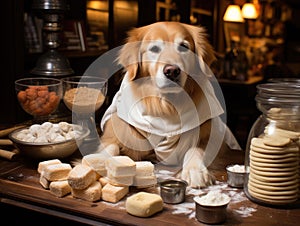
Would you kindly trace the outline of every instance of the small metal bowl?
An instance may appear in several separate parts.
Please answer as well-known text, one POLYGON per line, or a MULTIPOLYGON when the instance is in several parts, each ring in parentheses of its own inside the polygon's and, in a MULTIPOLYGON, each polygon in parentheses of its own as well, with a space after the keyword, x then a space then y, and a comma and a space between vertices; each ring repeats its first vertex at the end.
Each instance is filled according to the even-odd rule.
POLYGON ((13 142, 14 146, 18 149, 21 155, 27 156, 34 159, 43 160, 55 158, 65 158, 69 156, 75 152, 82 143, 85 138, 90 134, 89 129, 80 127, 80 136, 75 139, 71 139, 64 141, 60 142, 46 143, 40 143, 28 142, 22 141, 16 138, 17 133, 26 128, 23 128, 15 130, 9 134, 9 139, 13 142))
POLYGON ((186 181, 177 179, 169 179, 171 180, 166 180, 160 183, 160 193, 162 198, 165 203, 173 204, 177 204, 185 201, 185 196, 186 188, 188 184, 186 181))
POLYGON ((221 205, 208 205, 200 204, 198 199, 197 201, 197 198, 199 197, 195 197, 194 199, 195 203, 195 215, 197 220, 203 223, 208 224, 219 224, 225 222, 227 218, 227 207, 230 200, 230 198, 228 202, 220 204, 221 205))
POLYGON ((242 168, 245 166, 243 165, 229 165, 226 167, 227 175, 227 182, 229 186, 237 188, 242 188, 244 184, 244 179, 246 175, 246 171, 234 171, 234 167, 237 166, 242 168))

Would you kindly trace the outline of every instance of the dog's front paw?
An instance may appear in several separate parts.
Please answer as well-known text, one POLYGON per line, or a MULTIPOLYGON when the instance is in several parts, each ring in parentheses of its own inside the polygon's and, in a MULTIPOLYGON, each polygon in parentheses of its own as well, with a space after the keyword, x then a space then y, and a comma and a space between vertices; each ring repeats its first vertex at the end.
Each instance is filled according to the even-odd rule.
POLYGON ((119 146, 117 144, 113 143, 111 144, 100 145, 97 151, 97 153, 101 153, 105 154, 109 156, 116 156, 120 154, 119 146))
POLYGON ((197 188, 202 188, 214 184, 215 179, 214 177, 209 171, 206 167, 203 162, 203 151, 199 148, 190 148, 185 155, 183 162, 183 167, 181 173, 181 179, 185 180, 188 184, 190 187, 197 188))

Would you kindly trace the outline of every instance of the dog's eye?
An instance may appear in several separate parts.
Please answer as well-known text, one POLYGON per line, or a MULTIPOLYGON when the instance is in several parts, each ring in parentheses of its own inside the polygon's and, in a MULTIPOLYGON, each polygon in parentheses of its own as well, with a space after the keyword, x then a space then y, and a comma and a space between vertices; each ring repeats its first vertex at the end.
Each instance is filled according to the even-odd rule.
POLYGON ((189 47, 187 43, 182 42, 182 43, 179 44, 178 49, 179 52, 187 52, 189 49, 189 47))
POLYGON ((155 46, 152 46, 149 50, 154 53, 158 53, 162 50, 161 49, 159 46, 153 45, 155 46))

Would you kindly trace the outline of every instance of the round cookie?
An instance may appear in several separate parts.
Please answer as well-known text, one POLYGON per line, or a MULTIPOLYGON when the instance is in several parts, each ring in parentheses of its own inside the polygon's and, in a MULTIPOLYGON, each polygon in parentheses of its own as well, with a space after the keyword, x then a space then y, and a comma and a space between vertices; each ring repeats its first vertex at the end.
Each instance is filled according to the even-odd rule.
POLYGON ((287 147, 283 147, 277 148, 279 147, 273 147, 269 146, 268 148, 264 147, 255 146, 254 144, 251 144, 250 147, 251 150, 257 152, 264 154, 274 154, 274 155, 278 154, 280 155, 290 153, 295 153, 297 154, 299 150, 299 147, 295 145, 291 145, 287 147))
POLYGON ((271 201, 276 200, 278 201, 279 200, 285 201, 290 200, 294 200, 296 201, 298 196, 297 193, 297 192, 293 194, 287 195, 281 195, 267 194, 263 194, 258 190, 254 188, 250 185, 250 186, 248 185, 249 192, 252 191, 250 192, 256 195, 254 196, 258 196, 263 198, 273 200, 271 201))
POLYGON ((294 142, 289 145, 284 145, 284 147, 282 146, 268 145, 264 143, 264 138, 252 138, 251 143, 251 145, 255 147, 264 149, 265 150, 271 150, 275 151, 277 150, 281 150, 288 146, 289 147, 291 147, 298 148, 297 144, 294 142))
POLYGON ((252 169, 251 167, 250 172, 255 174, 257 175, 269 177, 285 177, 292 176, 296 174, 297 174, 297 170, 291 171, 280 172, 268 171, 270 172, 265 171, 257 170, 253 168, 252 169))
POLYGON ((250 185, 259 189, 270 191, 287 191, 294 190, 294 189, 298 190, 298 185, 299 184, 295 183, 291 185, 285 186, 275 186, 271 183, 263 184, 260 183, 256 180, 249 180, 249 184, 252 184, 250 185))
POLYGON ((281 147, 277 147, 266 145, 263 143, 263 138, 258 138, 254 137, 253 139, 252 137, 251 144, 251 145, 258 148, 262 148, 264 150, 271 150, 273 151, 280 150, 283 148, 281 147))
POLYGON ((260 181, 269 182, 282 182, 291 181, 295 180, 298 181, 298 175, 294 175, 286 177, 276 177, 262 176, 255 174, 251 173, 251 172, 250 170, 250 175, 254 178, 260 181))
POLYGON ((250 195, 264 202, 274 205, 280 205, 289 204, 294 202, 297 201, 297 198, 292 198, 288 199, 285 197, 284 197, 281 199, 274 199, 271 197, 258 194, 254 192, 249 189, 249 191, 250 195))
POLYGON ((278 136, 286 138, 291 138, 289 139, 295 140, 299 139, 300 135, 300 133, 295 131, 288 130, 277 128, 276 127, 274 131, 274 129, 269 127, 270 126, 266 126, 264 132, 265 134, 269 134, 269 131, 272 130, 272 135, 278 136))
POLYGON ((251 164, 251 168, 264 172, 284 172, 293 171, 298 169, 298 165, 293 166, 289 167, 263 167, 255 166, 255 162, 253 166, 253 163, 251 163, 251 164))
POLYGON ((281 187, 286 187, 296 185, 298 185, 298 181, 300 180, 296 179, 289 181, 274 181, 270 182, 262 181, 256 178, 251 174, 249 176, 249 182, 250 180, 253 181, 255 183, 262 185, 268 186, 281 187))
POLYGON ((271 159, 278 159, 291 158, 295 158, 299 155, 298 154, 297 152, 291 153, 283 153, 279 154, 281 153, 275 154, 265 154, 258 152, 254 151, 256 150, 252 150, 250 151, 250 155, 251 155, 258 158, 271 159))
POLYGON ((266 135, 268 136, 264 136, 263 141, 264 144, 270 146, 282 147, 287 145, 291 143, 293 141, 290 138, 282 137, 274 135, 270 136, 266 135))
POLYGON ((289 168, 294 167, 299 165, 300 164, 296 162, 280 163, 264 163, 260 162, 250 161, 250 168, 253 164, 253 166, 265 168, 266 167, 272 168, 272 167, 276 168, 280 168, 289 167, 289 168))
POLYGON ((287 158, 278 158, 270 159, 255 157, 251 152, 250 157, 250 161, 252 161, 264 163, 275 163, 273 164, 280 163, 286 163, 291 162, 289 163, 296 162, 298 161, 298 158, 291 157, 287 158))

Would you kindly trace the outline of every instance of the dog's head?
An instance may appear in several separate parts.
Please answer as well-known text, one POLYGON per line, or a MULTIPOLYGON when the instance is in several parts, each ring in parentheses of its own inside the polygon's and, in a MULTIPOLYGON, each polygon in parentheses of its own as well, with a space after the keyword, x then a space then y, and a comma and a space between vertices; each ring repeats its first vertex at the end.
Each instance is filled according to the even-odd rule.
POLYGON ((201 64, 205 63, 209 66, 215 59, 214 51, 207 39, 207 35, 204 28, 176 22, 158 22, 147 26, 133 29, 127 34, 129 35, 126 43, 121 50, 117 61, 122 65, 128 73, 131 80, 147 76, 151 77, 157 87, 163 92, 174 92, 178 86, 185 88, 189 75, 198 73, 201 68, 201 64))

